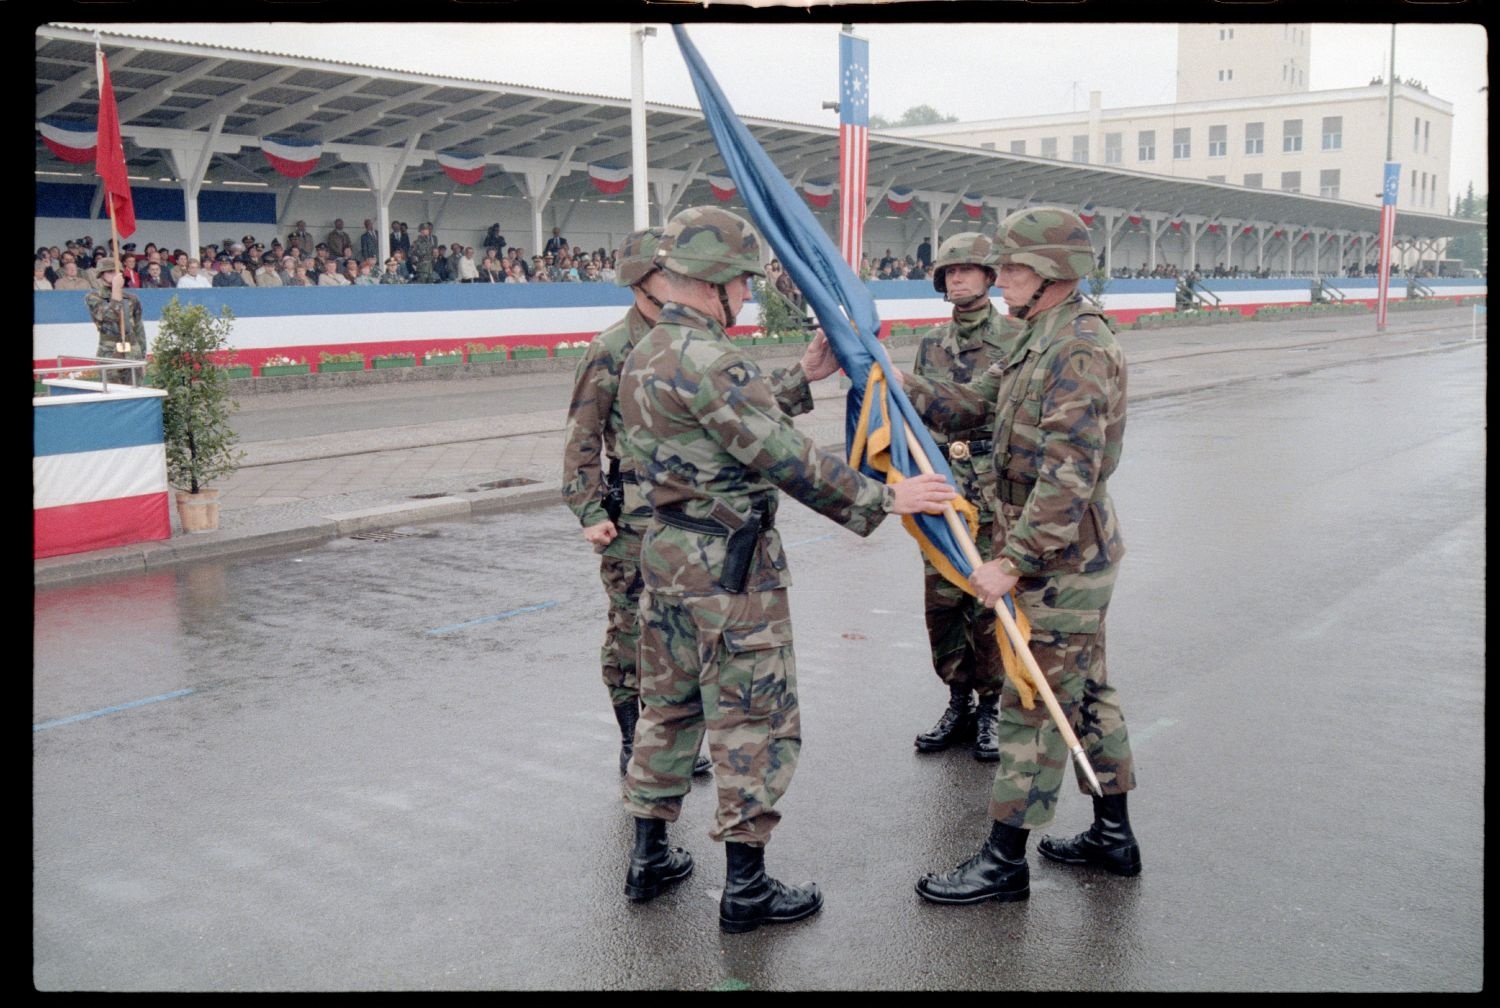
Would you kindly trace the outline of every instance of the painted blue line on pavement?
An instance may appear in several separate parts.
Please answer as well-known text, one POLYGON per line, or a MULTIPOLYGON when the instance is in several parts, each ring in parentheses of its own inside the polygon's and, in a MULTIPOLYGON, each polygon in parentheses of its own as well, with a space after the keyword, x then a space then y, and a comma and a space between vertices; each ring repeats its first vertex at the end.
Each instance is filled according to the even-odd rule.
POLYGON ((194 693, 195 688, 187 688, 168 693, 63 718, 34 724, 33 731, 39 731, 104 715, 114 713, 149 704, 176 698, 194 693))
POLYGON ((478 618, 457 624, 430 629, 425 632, 429 635, 440 634, 496 621, 518 615, 548 609, 559 604, 555 599, 540 604, 522 607, 498 614, 478 618))

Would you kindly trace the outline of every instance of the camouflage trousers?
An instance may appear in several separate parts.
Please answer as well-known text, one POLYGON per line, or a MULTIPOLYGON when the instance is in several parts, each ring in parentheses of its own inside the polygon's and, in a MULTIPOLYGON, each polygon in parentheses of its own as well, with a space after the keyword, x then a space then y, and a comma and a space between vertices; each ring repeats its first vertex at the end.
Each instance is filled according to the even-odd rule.
POLYGON ((642 585, 639 560, 642 535, 623 525, 617 525, 619 534, 601 555, 600 577, 608 597, 609 605, 604 639, 600 654, 602 678, 613 707, 634 701, 638 695, 637 651, 639 640, 638 608, 642 585))
MULTIPOLYGON (((1114 688, 1108 684, 1105 651, 1105 614, 1115 575, 1113 568, 1097 573, 1021 579, 1018 602, 1032 623, 1030 649, 1086 754, 1105 794, 1121 794, 1133 789, 1136 783, 1126 724, 1114 688)), ((1052 822, 1070 756, 1040 697, 1030 711, 1022 707, 1014 687, 1007 681, 1002 692, 998 730, 1000 758, 993 783, 990 805, 991 819, 1019 828, 1034 829, 1052 822)), ((1075 764, 1075 775, 1080 791, 1089 795, 1087 781, 1075 764)))
MULTIPOLYGON (((983 605, 973 596, 952 584, 924 559, 924 589, 925 615, 934 671, 948 687, 973 690, 983 697, 994 697, 1000 692, 1003 675, 995 634, 996 617, 993 609, 983 605)), ((982 519, 976 544, 981 556, 989 554, 991 521, 982 519)))
POLYGON ((765 846, 781 814, 773 809, 792 779, 800 750, 800 720, 787 590, 774 591, 685 597, 643 592, 640 611, 639 687, 643 706, 623 789, 625 807, 632 816, 676 821, 691 781, 691 772, 705 732, 717 787, 717 811, 710 835, 714 840, 765 846))

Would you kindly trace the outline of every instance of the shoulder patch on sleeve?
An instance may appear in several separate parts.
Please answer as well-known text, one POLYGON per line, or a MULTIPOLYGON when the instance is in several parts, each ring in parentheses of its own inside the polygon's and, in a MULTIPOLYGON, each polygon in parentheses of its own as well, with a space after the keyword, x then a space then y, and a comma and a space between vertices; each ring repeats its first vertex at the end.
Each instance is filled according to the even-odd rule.
POLYGON ((737 361, 727 365, 723 370, 726 377, 735 387, 743 387, 758 376, 758 371, 744 361, 737 361))
POLYGON ((1094 355, 1092 349, 1085 345, 1076 345, 1068 351, 1065 367, 1066 372, 1070 377, 1079 378, 1084 378, 1090 373, 1092 360, 1094 355))

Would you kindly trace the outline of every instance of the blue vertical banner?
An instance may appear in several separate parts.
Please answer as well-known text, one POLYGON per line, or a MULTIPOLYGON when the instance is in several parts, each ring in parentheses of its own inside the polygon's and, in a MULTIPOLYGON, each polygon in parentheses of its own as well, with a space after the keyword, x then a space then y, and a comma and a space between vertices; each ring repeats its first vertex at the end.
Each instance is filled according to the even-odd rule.
POLYGON ((1399 186, 1400 164, 1386 161, 1384 168, 1382 199, 1379 226, 1379 278, 1377 304, 1377 330, 1382 330, 1386 327, 1388 291, 1391 280, 1391 264, 1393 259, 1394 225, 1399 186))
POLYGON ((840 95, 839 107, 840 119, 840 255, 857 272, 860 265, 867 182, 869 98, 868 41, 844 31, 839 37, 840 95))

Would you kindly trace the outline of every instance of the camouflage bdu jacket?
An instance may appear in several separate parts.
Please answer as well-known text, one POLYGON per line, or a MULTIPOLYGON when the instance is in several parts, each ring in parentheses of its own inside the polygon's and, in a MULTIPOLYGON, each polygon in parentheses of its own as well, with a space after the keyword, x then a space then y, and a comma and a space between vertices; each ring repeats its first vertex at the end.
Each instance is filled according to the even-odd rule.
MULTIPOLYGON (((565 433, 562 494, 564 501, 585 528, 607 519, 605 507, 609 461, 622 457, 618 442, 622 424, 618 393, 623 364, 630 351, 653 327, 633 304, 624 318, 595 336, 577 368, 565 433)), ((773 395, 784 412, 793 417, 812 409, 811 392, 799 366, 772 372, 771 383, 773 395)), ((637 481, 623 482, 624 498, 618 523, 624 532, 642 532, 652 511, 637 481)), ((631 462, 621 459, 621 472, 634 471, 631 462)))
MULTIPOLYGON (((885 485, 860 474, 834 455, 823 453, 793 425, 755 364, 740 354, 714 320, 693 308, 668 302, 659 323, 626 359, 620 390, 624 451, 639 473, 653 509, 674 508, 690 520, 709 521, 729 511, 743 519, 759 501, 774 512, 777 488, 860 535, 868 535, 885 518, 894 496, 885 485)), ((646 589, 662 595, 722 595, 718 579, 727 552, 727 538, 653 522, 642 541, 641 566, 646 589)), ((743 590, 757 593, 789 587, 791 581, 778 533, 773 527, 759 536, 743 590)))
POLYGON ((912 376, 904 387, 914 406, 935 429, 968 430, 988 417, 993 424, 995 480, 990 486, 994 513, 1004 515, 995 527, 995 557, 1008 557, 1024 575, 1050 576, 1103 570, 1117 564, 1125 552, 1107 482, 1121 456, 1126 412, 1126 368, 1124 356, 1104 317, 1074 298, 1029 320, 1009 359, 994 364, 969 385, 912 376))
MULTIPOLYGON (((955 311, 953 320, 924 337, 915 354, 914 373, 919 376, 964 384, 971 382, 976 370, 981 372, 993 362, 1007 358, 1023 327, 1020 322, 1000 313, 992 303, 986 302, 984 306, 967 311, 955 311)), ((988 522, 994 518, 990 502, 985 500, 982 487, 991 480, 993 470, 992 453, 984 451, 962 459, 949 457, 949 465, 960 493, 980 511, 981 521, 988 522)), ((988 440, 992 430, 992 418, 986 417, 971 429, 959 431, 930 431, 934 440, 941 448, 955 441, 988 440)))
POLYGON ((135 295, 127 291, 122 292, 130 350, 123 354, 116 349, 116 343, 121 341, 121 304, 111 303, 109 290, 94 289, 85 295, 85 305, 99 333, 97 356, 118 358, 123 356, 142 360, 145 355, 146 334, 144 329, 141 303, 135 295))

